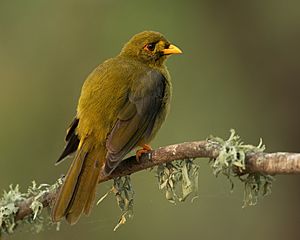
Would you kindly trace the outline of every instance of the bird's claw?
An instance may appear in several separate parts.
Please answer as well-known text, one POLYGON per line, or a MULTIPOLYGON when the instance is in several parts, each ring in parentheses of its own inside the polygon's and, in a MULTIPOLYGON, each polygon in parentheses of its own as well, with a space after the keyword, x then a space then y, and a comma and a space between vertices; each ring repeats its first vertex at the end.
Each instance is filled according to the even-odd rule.
POLYGON ((153 150, 151 146, 147 144, 145 144, 141 147, 143 148, 136 151, 136 158, 137 162, 140 162, 140 159, 143 154, 151 154, 152 149, 153 150))

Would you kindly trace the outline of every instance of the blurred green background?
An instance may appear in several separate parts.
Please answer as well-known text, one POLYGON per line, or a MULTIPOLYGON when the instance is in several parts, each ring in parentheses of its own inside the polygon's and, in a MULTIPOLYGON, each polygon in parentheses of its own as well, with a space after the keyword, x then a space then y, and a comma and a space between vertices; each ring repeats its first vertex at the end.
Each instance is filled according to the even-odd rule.
MULTIPOLYGON (((300 73, 300 1, 255 1, 167 1, 77 0, 69 1, 21 0, 11 1, 0 0, 0 132, 0 189, 7 189, 9 184, 21 184, 23 191, 33 179, 41 183, 52 183, 68 169, 69 161, 55 168, 54 163, 61 152, 66 128, 74 115, 82 83, 91 70, 104 60, 117 54, 125 42, 135 33, 149 29, 159 31, 184 51, 184 55, 171 57, 167 64, 173 78, 174 91, 171 112, 166 122, 153 143, 154 147, 185 141, 205 139, 210 134, 227 137, 231 128, 235 128, 247 143, 257 144, 261 136, 269 151, 300 151, 299 103, 300 73)), ((135 190, 135 217, 116 232, 112 232, 120 213, 113 197, 106 199, 102 205, 94 208, 91 216, 82 218, 79 223, 71 227, 63 222, 59 233, 52 227, 37 235, 30 232, 28 228, 22 228, 9 239, 159 239, 299 239, 300 201, 299 176, 277 176, 272 195, 261 200, 257 206, 242 209, 243 190, 240 184, 231 195, 229 182, 223 177, 215 178, 208 167, 207 161, 200 160, 199 199, 193 203, 188 202, 172 205, 165 200, 164 194, 160 192, 153 172, 140 172, 132 177, 135 190)), ((106 192, 112 183, 99 185, 98 197, 106 192)))

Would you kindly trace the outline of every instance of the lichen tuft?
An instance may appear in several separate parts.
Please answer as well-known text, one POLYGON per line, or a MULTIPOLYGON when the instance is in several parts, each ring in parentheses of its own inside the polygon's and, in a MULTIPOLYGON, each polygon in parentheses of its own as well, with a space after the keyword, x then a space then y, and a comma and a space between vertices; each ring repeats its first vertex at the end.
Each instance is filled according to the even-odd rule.
POLYGON ((168 201, 172 203, 176 203, 176 201, 182 202, 186 200, 188 196, 190 196, 194 192, 196 196, 198 192, 198 174, 199 166, 194 163, 190 158, 186 160, 182 160, 174 161, 170 163, 162 164, 157 167, 157 176, 159 185, 159 189, 165 191, 165 196, 168 201))
POLYGON ((214 145, 218 144, 220 147, 219 155, 216 159, 212 159, 211 163, 211 167, 215 176, 218 176, 220 173, 226 176, 230 182, 232 191, 234 187, 233 177, 238 177, 244 184, 244 203, 243 207, 257 204, 259 197, 267 195, 271 192, 272 181, 275 179, 272 176, 260 173, 246 173, 246 155, 250 153, 255 153, 262 152, 266 149, 261 140, 257 146, 249 145, 245 145, 240 138, 232 128, 230 136, 228 140, 224 140, 218 137, 211 137, 207 140, 210 144, 214 145))

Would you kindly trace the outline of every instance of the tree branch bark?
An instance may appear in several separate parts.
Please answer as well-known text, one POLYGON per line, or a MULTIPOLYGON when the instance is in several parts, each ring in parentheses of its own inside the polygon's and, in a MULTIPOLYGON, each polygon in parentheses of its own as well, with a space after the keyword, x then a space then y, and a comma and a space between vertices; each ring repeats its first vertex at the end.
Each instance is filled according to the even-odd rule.
MULTIPOLYGON (((100 175, 99 183, 118 177, 128 175, 145 169, 154 167, 154 166, 176 160, 200 158, 205 158, 214 159, 218 157, 221 146, 217 144, 213 144, 207 141, 196 141, 194 142, 188 142, 161 147, 153 151, 150 158, 146 155, 143 155, 140 162, 136 161, 134 156, 126 159, 119 166, 111 175, 108 176, 100 175)), ((245 173, 256 172, 273 175, 276 174, 293 174, 300 173, 300 153, 291 153, 280 152, 276 153, 249 153, 246 157, 246 168, 245 173)))
MULTIPOLYGON (((100 174, 99 183, 107 181, 114 178, 132 174, 145 169, 151 168, 157 165, 177 160, 200 158, 205 158, 214 159, 218 157, 221 147, 219 144, 213 144, 207 141, 197 141, 193 142, 187 142, 158 148, 157 150, 152 151, 150 155, 144 154, 138 162, 136 160, 134 156, 125 159, 111 175, 107 176, 100 174)), ((300 153, 283 153, 279 152, 277 153, 248 153, 246 156, 246 168, 245 173, 251 173, 255 172, 274 175, 275 174, 295 174, 300 173, 300 153)), ((19 209, 15 217, 15 220, 21 220, 32 213, 30 206, 34 198, 32 197, 18 204, 19 209)), ((44 207, 48 207, 56 197, 58 190, 58 188, 42 195, 40 200, 44 207)))

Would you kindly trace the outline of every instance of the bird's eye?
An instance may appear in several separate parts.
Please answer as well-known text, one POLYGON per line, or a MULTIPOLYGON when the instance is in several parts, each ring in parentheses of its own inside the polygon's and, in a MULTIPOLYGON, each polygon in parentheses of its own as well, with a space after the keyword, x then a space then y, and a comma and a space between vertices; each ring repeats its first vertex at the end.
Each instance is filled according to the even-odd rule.
POLYGON ((144 49, 152 52, 153 50, 154 52, 155 47, 155 43, 151 43, 147 44, 144 48, 144 49))

